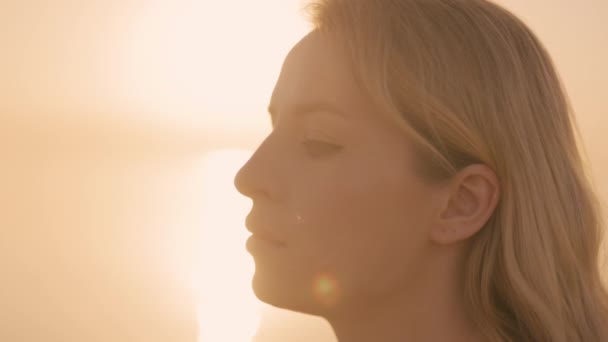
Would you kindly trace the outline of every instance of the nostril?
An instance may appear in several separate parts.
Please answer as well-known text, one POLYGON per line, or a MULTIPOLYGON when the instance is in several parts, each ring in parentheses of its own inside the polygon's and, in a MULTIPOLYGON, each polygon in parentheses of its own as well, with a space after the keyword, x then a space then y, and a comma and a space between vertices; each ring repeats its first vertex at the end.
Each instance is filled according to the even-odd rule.
POLYGON ((268 193, 263 189, 259 186, 254 185, 257 184, 242 176, 242 174, 238 174, 235 178, 234 183, 235 187, 240 194, 251 199, 260 199, 266 197, 268 197, 268 193))

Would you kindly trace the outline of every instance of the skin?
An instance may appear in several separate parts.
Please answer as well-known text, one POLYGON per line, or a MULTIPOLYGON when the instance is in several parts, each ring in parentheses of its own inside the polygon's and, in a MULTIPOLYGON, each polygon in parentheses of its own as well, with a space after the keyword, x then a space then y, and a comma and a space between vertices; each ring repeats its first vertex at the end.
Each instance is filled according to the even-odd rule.
POLYGON ((254 202, 246 223, 256 237, 261 229, 279 243, 248 245, 257 267, 251 286, 259 299, 274 306, 324 317, 329 321, 339 341, 475 341, 479 339, 475 328, 465 311, 463 299, 463 267, 470 240, 483 226, 495 209, 499 191, 495 174, 484 165, 471 165, 441 184, 429 183, 414 173, 412 146, 399 128, 377 113, 372 102, 357 86, 343 56, 326 36, 313 31, 296 45, 286 59, 271 99, 273 130, 237 174, 235 184, 238 190, 254 202))

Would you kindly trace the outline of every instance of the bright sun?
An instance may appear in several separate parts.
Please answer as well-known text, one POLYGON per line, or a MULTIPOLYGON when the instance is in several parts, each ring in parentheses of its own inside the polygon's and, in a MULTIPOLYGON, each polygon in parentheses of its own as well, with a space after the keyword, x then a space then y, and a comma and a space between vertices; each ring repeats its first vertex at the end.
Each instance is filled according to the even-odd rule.
MULTIPOLYGON (((267 129, 267 122, 260 113, 264 112, 284 57, 295 42, 309 30, 308 25, 300 16, 301 0, 266 0, 260 1, 238 0, 215 1, 187 0, 148 0, 137 11, 137 16, 125 36, 123 81, 124 93, 139 112, 177 124, 198 124, 212 132, 234 132, 236 122, 243 134, 256 134, 267 129)), ((248 234, 244 226, 244 219, 251 204, 233 188, 234 174, 250 155, 251 151, 235 150, 219 150, 208 154, 204 160, 203 175, 204 180, 203 231, 203 240, 196 264, 201 264, 195 272, 200 332, 199 342, 250 342, 260 324, 262 304, 256 299, 251 290, 251 280, 254 269, 253 261, 244 248, 248 234)))
POLYGON ((231 129, 236 116, 242 127, 258 127, 263 123, 255 113, 264 112, 285 55, 294 43, 310 29, 300 14, 302 0, 265 0, 261 1, 237 0, 208 1, 192 0, 149 0, 139 11, 129 31, 125 33, 124 87, 129 100, 149 115, 158 115, 162 118, 180 118, 204 123, 208 127, 219 129, 231 129))
POLYGON ((236 150, 220 150, 208 154, 204 160, 203 175, 204 192, 203 207, 204 222, 203 231, 203 244, 199 258, 202 263, 198 287, 200 297, 198 310, 200 329, 199 342, 223 342, 228 341, 241 342, 250 341, 255 334, 260 322, 262 305, 255 297, 251 289, 251 279, 254 269, 253 261, 244 248, 248 233, 244 226, 244 219, 250 207, 250 202, 236 191, 233 185, 233 178, 238 169, 250 155, 250 151, 236 150))

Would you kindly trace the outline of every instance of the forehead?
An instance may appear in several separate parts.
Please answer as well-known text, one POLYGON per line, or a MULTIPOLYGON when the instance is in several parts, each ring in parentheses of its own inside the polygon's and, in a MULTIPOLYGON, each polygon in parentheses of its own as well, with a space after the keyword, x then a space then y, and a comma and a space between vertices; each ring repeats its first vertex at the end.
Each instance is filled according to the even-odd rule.
POLYGON ((270 106, 280 112, 300 103, 314 103, 325 102, 337 107, 346 112, 355 113, 369 107, 369 103, 366 99, 362 90, 358 87, 346 57, 335 45, 329 37, 316 32, 312 32, 303 38, 289 53, 284 63, 277 83, 273 93, 270 106))

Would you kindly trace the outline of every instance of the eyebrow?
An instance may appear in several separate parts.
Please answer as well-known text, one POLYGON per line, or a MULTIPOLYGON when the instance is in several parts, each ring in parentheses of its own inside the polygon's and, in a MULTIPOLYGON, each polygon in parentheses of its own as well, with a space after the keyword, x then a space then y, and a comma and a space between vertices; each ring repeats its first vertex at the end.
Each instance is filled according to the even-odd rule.
MULTIPOLYGON (((349 116, 346 112, 326 102, 308 102, 306 103, 299 103, 293 106, 287 111, 293 115, 299 116, 322 112, 333 114, 346 120, 349 116)), ((268 108, 268 112, 271 118, 272 124, 276 123, 277 115, 278 115, 276 110, 271 104, 268 108)))

